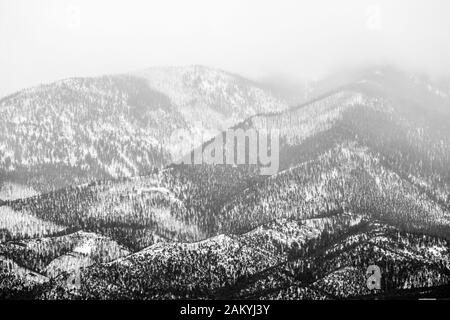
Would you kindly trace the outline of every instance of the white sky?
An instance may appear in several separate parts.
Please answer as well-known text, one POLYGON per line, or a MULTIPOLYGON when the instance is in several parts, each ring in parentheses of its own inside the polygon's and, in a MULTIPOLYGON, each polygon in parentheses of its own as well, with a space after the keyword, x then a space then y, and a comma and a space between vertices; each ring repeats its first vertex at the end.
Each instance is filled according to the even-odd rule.
POLYGON ((446 0, 263 0, 162 0, 158 1, 108 0, 71 1, 57 0, 0 0, 0 97, 22 88, 63 78, 131 71, 157 65, 174 65, 201 64, 221 68, 255 78, 274 73, 300 78, 317 76, 344 65, 391 62, 432 73, 450 74, 450 1, 446 0))

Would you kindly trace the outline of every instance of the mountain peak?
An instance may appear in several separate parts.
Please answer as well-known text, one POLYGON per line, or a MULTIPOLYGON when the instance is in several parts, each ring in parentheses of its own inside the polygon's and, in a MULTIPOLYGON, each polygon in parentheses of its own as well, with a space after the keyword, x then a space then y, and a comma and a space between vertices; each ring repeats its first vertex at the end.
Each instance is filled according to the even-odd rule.
POLYGON ((0 174, 7 177, 5 182, 32 185, 36 191, 46 191, 72 184, 78 184, 98 179, 124 177, 148 173, 154 167, 160 167, 171 163, 182 145, 195 147, 195 137, 200 134, 207 139, 255 114, 286 109, 287 105, 259 87, 252 82, 221 70, 197 65, 182 67, 165 67, 151 68, 135 73, 96 77, 67 79, 21 91, 0 101, 0 174), (56 166, 60 172, 71 172, 72 181, 65 181, 64 174, 50 173, 56 166), (184 140, 176 140, 180 131, 184 140), (23 170, 20 175, 16 170, 23 170))

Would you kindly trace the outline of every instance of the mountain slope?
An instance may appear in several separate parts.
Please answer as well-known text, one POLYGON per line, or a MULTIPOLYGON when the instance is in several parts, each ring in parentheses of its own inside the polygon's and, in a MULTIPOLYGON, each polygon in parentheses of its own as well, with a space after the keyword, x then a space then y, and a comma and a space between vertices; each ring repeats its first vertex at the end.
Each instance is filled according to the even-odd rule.
MULTIPOLYGON (((258 168, 253 166, 207 165, 177 165, 150 176, 137 179, 103 183, 68 189, 46 195, 12 203, 13 210, 31 212, 39 218, 69 227, 76 227, 93 232, 103 232, 135 250, 150 245, 154 234, 173 240, 196 241, 222 233, 241 233, 276 218, 294 218, 315 217, 342 212, 351 212, 368 215, 412 230, 431 232, 436 235, 445 236, 449 234, 450 147, 448 130, 433 122, 437 113, 447 111, 441 106, 431 108, 429 114, 419 118, 413 108, 423 108, 410 102, 401 104, 389 93, 371 85, 357 83, 305 105, 282 112, 254 116, 236 127, 275 130, 280 131, 280 173, 268 178, 258 175, 258 168)), ((442 118, 441 123, 448 122, 447 118, 442 118)))
POLYGON ((0 100, 0 191, 5 183, 14 183, 43 192, 100 179, 135 176, 151 172, 152 168, 167 165, 193 144, 202 144, 201 135, 208 139, 221 131, 253 114, 284 109, 284 104, 265 92, 252 82, 226 72, 199 66, 195 67, 150 69, 136 74, 107 76, 95 78, 74 78, 22 91, 0 100))
POLYGON ((73 298, 79 296, 91 299, 203 299, 207 298, 248 299, 272 298, 293 299, 346 298, 371 294, 366 285, 366 266, 376 264, 381 268, 383 277, 381 294, 387 294, 395 290, 406 290, 414 287, 433 288, 448 284, 450 277, 449 244, 445 240, 400 232, 392 227, 350 216, 291 221, 287 220, 274 221, 243 235, 233 237, 222 235, 198 243, 184 244, 157 244, 139 252, 106 264, 99 264, 80 270, 80 285, 74 290, 64 290, 65 277, 43 294, 47 298, 73 298))
MULTIPOLYGON (((450 184, 450 109, 446 100, 410 75, 391 70, 365 72, 361 78, 303 105, 286 110, 255 115, 238 124, 234 128, 278 131, 280 135, 279 172, 269 177, 260 175, 261 165, 173 165, 141 177, 100 181, 25 199, 5 202, 9 214, 31 217, 67 229, 74 228, 105 235, 132 253, 109 263, 99 263, 80 269, 81 287, 69 291, 65 283, 73 273, 62 274, 41 290, 43 297, 132 298, 281 298, 303 299, 367 297, 397 295, 419 296, 444 290, 449 286, 450 184), (376 263, 383 272, 382 291, 369 291, 365 281, 367 267, 376 263)), ((211 140, 200 148, 210 146, 211 140)))

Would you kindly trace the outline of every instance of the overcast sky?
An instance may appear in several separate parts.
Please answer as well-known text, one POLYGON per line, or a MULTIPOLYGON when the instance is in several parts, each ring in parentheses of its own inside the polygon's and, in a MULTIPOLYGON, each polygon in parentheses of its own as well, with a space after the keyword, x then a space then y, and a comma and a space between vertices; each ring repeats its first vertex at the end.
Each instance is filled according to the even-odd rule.
POLYGON ((159 1, 107 0, 72 1, 52 0, 0 0, 0 97, 29 86, 74 76, 84 76, 131 71, 151 66, 199 64, 221 68, 253 78, 264 77, 271 74, 283 74, 298 78, 319 77, 333 69, 356 64, 387 62, 432 73, 450 74, 450 0, 307 0, 254 0, 163 0, 159 1))

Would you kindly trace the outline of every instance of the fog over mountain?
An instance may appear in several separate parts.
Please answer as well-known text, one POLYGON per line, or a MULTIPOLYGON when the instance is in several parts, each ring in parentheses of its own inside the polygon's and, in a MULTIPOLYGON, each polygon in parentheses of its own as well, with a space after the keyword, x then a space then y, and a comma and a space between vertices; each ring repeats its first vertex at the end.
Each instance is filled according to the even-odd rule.
POLYGON ((221 68, 257 80, 276 74, 283 74, 293 79, 308 80, 322 77, 344 67, 359 67, 369 64, 390 63, 416 71, 437 75, 448 74, 450 69, 450 3, 445 0, 330 0, 308 1, 289 0, 273 1, 269 0, 231 1, 205 0, 127 1, 125 6, 123 1, 43 0, 30 2, 26 0, 2 0, 0 4, 0 97, 30 86, 66 78, 128 72, 152 66, 162 66, 198 64, 221 68))

